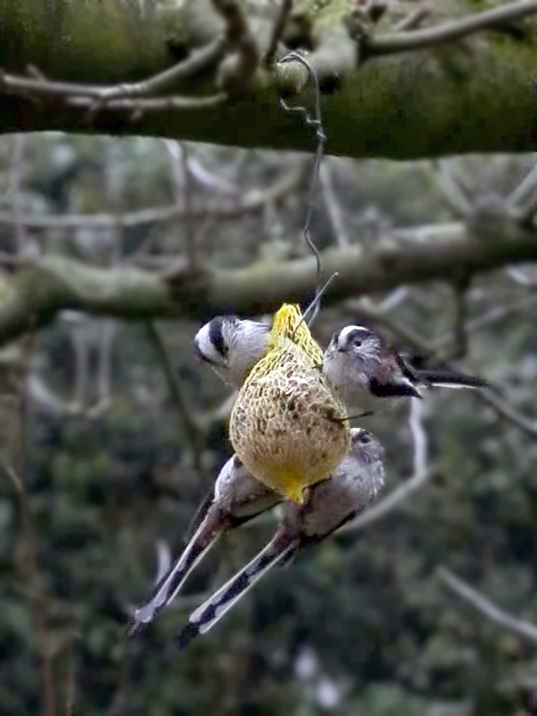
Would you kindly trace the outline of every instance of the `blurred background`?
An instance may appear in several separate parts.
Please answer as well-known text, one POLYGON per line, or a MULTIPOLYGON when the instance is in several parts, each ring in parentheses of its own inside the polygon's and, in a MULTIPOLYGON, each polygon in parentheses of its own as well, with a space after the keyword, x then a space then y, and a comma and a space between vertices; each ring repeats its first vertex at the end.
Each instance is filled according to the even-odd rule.
MULTIPOLYGON (((176 604, 134 640, 124 639, 129 616, 152 587, 160 554, 176 553, 198 505, 230 453, 226 432, 231 393, 193 354, 192 343, 199 321, 125 322, 64 311, 48 327, 0 349, 0 715, 198 716, 227 715, 507 716, 537 713, 537 476, 534 468, 537 456, 537 272, 533 266, 507 267, 452 286, 441 282, 399 287, 390 293, 353 299, 321 311, 313 331, 323 348, 335 330, 349 323, 365 324, 382 333, 399 350, 433 363, 451 360, 459 368, 489 379, 502 393, 495 399, 470 391, 431 390, 411 418, 408 402, 360 423, 379 436, 386 449, 387 484, 381 499, 396 495, 382 510, 311 550, 289 567, 269 575, 208 634, 179 652, 172 641, 191 611, 264 545, 275 531, 275 518, 266 515, 224 539, 196 571, 176 604), (520 621, 506 629, 486 618, 487 599, 520 621), (477 610, 463 593, 468 585, 477 593, 477 610)), ((146 139, 116 139, 51 134, 0 138, 0 294, 9 298, 9 280, 18 267, 46 255, 65 255, 98 267, 133 266, 162 271, 187 254, 207 266, 245 266, 257 261, 277 262, 309 253, 301 235, 311 179, 311 156, 230 149, 146 139)), ((381 239, 421 235, 426 242, 461 221, 467 209, 501 202, 531 172, 535 157, 494 157, 400 164, 325 157, 320 175, 312 233, 319 250, 360 243, 365 253, 381 239)))

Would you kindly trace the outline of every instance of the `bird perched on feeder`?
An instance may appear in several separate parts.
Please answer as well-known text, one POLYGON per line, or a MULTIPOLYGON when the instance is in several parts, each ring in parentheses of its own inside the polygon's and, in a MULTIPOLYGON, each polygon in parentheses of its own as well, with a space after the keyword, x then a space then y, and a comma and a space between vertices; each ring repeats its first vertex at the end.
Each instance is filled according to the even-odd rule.
POLYGON ((318 483, 311 488, 308 502, 302 506, 292 502, 284 502, 282 524, 271 541, 249 564, 215 593, 191 615, 188 626, 180 633, 178 640, 179 646, 185 646, 195 637, 206 632, 274 566, 290 562, 308 545, 319 543, 344 524, 353 518, 373 501, 384 484, 383 448, 373 434, 358 428, 351 430, 351 449, 329 480, 318 483))
POLYGON ((489 387, 488 383, 481 379, 447 370, 417 370, 410 367, 398 352, 390 349, 376 333, 364 327, 349 325, 334 334, 324 354, 323 373, 332 390, 346 406, 349 411, 358 411, 362 414, 369 414, 388 406, 398 399, 408 397, 421 398, 420 388, 440 386, 454 388, 484 388, 489 387))
POLYGON ((186 546, 182 553, 173 565, 157 583, 146 602, 134 612, 132 624, 129 632, 131 636, 144 625, 152 621, 158 612, 166 608, 173 600, 191 572, 224 532, 240 526, 263 512, 272 508, 281 501, 282 497, 251 476, 237 456, 233 455, 225 464, 218 475, 214 486, 201 505, 190 528, 186 546))
POLYGON ((248 374, 233 407, 230 419, 230 439, 234 450, 252 475, 286 498, 302 503, 304 488, 328 477, 348 452, 350 445, 350 429, 345 419, 347 410, 334 395, 323 378, 321 370, 323 354, 303 320, 299 306, 284 304, 275 315, 269 338, 269 349, 248 374))
POLYGON ((210 365, 213 369, 225 383, 235 388, 239 388, 252 368, 267 352, 269 345, 269 339, 270 327, 264 323, 247 319, 241 319, 236 316, 218 316, 202 326, 194 338, 194 348, 199 358, 210 365))

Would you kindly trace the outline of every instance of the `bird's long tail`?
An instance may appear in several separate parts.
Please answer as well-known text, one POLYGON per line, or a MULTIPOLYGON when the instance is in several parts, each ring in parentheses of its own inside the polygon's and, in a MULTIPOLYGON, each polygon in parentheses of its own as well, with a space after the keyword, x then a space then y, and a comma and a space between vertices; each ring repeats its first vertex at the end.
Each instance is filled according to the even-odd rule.
POLYGON ((213 531, 207 536, 207 525, 202 523, 189 542, 180 556, 172 566, 157 583, 146 601, 142 606, 135 610, 129 630, 127 635, 132 636, 141 628, 152 621, 158 612, 167 607, 174 599, 190 573, 219 538, 222 532, 222 528, 213 531))
POLYGON ((298 540, 286 539, 277 534, 273 539, 258 555, 191 614, 188 625, 181 631, 177 638, 177 642, 180 647, 186 647, 192 639, 210 630, 223 616, 237 602, 273 567, 290 559, 299 548, 298 540))
POLYGON ((453 388, 469 388, 476 389, 491 388, 490 384, 483 379, 459 373, 454 371, 448 370, 421 369, 415 372, 423 382, 433 386, 453 388))

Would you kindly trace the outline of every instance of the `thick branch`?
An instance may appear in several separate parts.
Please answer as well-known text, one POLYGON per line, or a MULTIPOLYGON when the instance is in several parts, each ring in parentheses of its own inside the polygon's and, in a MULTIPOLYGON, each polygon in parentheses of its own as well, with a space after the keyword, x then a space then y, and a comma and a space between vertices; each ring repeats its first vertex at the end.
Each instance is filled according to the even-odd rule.
MULTIPOLYGON (((470 152, 534 151, 537 140, 537 103, 535 99, 535 49, 530 37, 524 41, 498 31, 465 40, 463 45, 451 44, 447 51, 436 47, 393 57, 374 58, 354 70, 337 93, 325 99, 323 113, 328 139, 327 152, 357 157, 384 156, 402 159, 470 152)), ((28 65, 35 65, 47 78, 57 81, 72 79, 81 84, 91 84, 94 89, 114 83, 144 81, 175 66, 176 60, 168 50, 169 30, 158 13, 138 13, 137 3, 64 3, 66 10, 58 28, 51 25, 46 3, 33 0, 4 0, 0 42, 0 67, 20 77, 28 65)), ((292 117, 280 111, 273 89, 260 90, 256 95, 231 104, 172 111, 163 104, 132 122, 123 99, 122 111, 97 111, 90 119, 86 111, 66 106, 51 107, 19 96, 5 96, 0 104, 0 131, 57 130, 87 132, 89 118, 92 132, 162 136, 178 139, 281 149, 311 150, 311 140, 299 117, 292 117)), ((430 15, 432 28, 387 36, 375 35, 369 44, 372 53, 407 49, 446 37, 446 23, 430 15)), ((195 76, 185 90, 194 97, 216 91, 215 78, 195 76)), ((501 6, 494 17, 503 18, 532 8, 534 3, 518 2, 501 6)), ((468 23, 483 24, 482 18, 454 21, 450 42, 468 29, 468 23)), ((174 37, 180 44, 181 30, 179 18, 174 37)), ((337 68, 338 52, 330 52, 337 68)), ((469 10, 461 0, 461 11, 469 10)))
MULTIPOLYGON (((222 312, 253 314, 272 312, 284 301, 305 301, 311 298, 316 284, 316 263, 311 257, 279 263, 265 262, 234 270, 211 270, 195 274, 181 267, 165 276, 132 268, 98 269, 66 258, 50 257, 20 269, 13 282, 12 294, 0 306, 0 342, 5 342, 21 334, 30 326, 50 320, 59 309, 72 308, 98 314, 134 319, 191 317, 204 318, 222 312)), ((356 246, 325 252, 322 265, 327 276, 337 270, 339 276, 331 285, 326 296, 327 304, 345 299, 409 284, 433 280, 457 280, 461 273, 469 275, 499 268, 506 264, 537 260, 537 243, 535 232, 516 230, 510 235, 477 238, 460 224, 396 231, 392 237, 381 240, 369 251, 356 246)))

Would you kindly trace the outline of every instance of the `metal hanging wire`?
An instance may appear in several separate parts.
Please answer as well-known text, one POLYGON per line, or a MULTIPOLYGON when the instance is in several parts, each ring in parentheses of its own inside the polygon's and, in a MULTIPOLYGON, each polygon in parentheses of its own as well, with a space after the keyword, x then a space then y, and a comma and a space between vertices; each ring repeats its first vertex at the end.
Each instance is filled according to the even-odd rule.
POLYGON ((317 276, 315 296, 310 305, 306 310, 303 321, 309 315, 308 326, 312 324, 318 314, 320 306, 320 298, 328 286, 337 274, 335 274, 322 286, 321 281, 322 266, 320 252, 312 240, 310 230, 314 208, 314 202, 321 164, 324 152, 326 137, 322 120, 321 103, 321 96, 318 78, 315 68, 300 54, 296 52, 290 52, 281 59, 278 64, 282 64, 292 61, 300 62, 307 69, 310 83, 313 89, 314 99, 314 105, 313 112, 303 105, 289 105, 281 96, 279 100, 281 107, 288 112, 296 112, 303 116, 305 124, 314 128, 317 142, 314 160, 305 221, 302 232, 302 236, 315 258, 317 270, 317 276))

